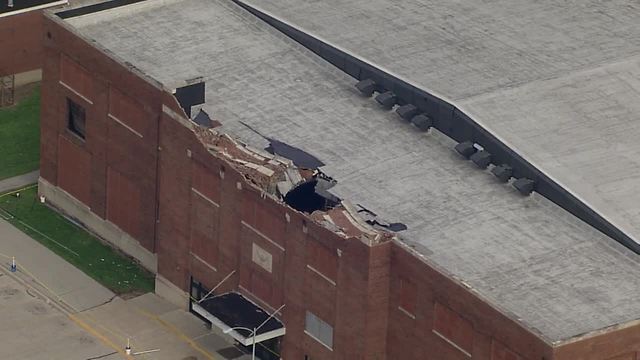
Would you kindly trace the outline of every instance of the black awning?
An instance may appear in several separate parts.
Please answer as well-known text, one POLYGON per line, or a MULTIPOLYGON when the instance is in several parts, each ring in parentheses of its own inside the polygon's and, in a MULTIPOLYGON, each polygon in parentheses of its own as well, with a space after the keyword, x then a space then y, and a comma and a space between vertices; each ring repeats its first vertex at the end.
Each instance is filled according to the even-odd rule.
MULTIPOLYGON (((274 317, 269 318, 270 314, 242 295, 235 292, 230 292, 206 299, 198 304, 197 300, 192 302, 192 310, 204 318, 223 331, 239 327, 251 329, 260 327, 256 333, 256 343, 285 335, 285 327, 283 323, 274 317)), ((253 341, 251 331, 244 329, 236 329, 228 333, 235 339, 246 346, 250 346, 253 341)))

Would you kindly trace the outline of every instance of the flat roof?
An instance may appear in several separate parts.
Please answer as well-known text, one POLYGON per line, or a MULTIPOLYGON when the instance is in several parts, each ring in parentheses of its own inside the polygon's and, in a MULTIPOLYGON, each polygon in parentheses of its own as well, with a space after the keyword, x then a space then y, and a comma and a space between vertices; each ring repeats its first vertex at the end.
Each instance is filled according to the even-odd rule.
MULTIPOLYGON (((373 99, 362 97, 355 88, 353 79, 227 0, 148 0, 140 3, 65 20, 86 36, 170 88, 184 85, 186 80, 201 77, 206 81, 206 112, 223 124, 223 129, 262 149, 269 143, 239 122, 244 122, 264 135, 297 147, 315 156, 326 164, 321 170, 338 181, 330 191, 336 195, 371 210, 390 222, 403 222, 409 229, 399 233, 401 243, 414 249, 417 255, 467 284, 497 308, 552 343, 613 325, 640 319, 640 304, 636 299, 640 289, 640 257, 541 196, 523 197, 509 185, 500 183, 487 171, 480 170, 453 150, 454 142, 433 129, 424 134, 392 112, 384 111, 373 99)), ((308 25, 322 14, 307 13, 308 25)), ((470 86, 459 81, 459 91, 468 91, 470 86)), ((399 41, 396 48, 400 51, 411 44, 399 41)), ((384 27, 376 31, 382 36, 390 29, 384 27)), ((375 11, 382 1, 370 1, 375 11)))
POLYGON ((635 241, 640 243, 640 195, 636 188, 640 181, 640 159, 636 155, 640 150, 640 57, 640 4, 633 0, 608 1, 588 0, 577 2, 506 0, 486 2, 419 0, 342 0, 320 1, 290 0, 238 0, 263 11, 451 102, 519 154, 635 241))

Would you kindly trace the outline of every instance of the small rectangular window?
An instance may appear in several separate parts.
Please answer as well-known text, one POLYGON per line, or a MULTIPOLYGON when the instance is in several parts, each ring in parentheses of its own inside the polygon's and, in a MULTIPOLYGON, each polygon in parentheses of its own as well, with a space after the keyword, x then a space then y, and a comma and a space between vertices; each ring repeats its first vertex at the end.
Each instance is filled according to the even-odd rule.
POLYGON ((333 345, 333 327, 319 318, 311 312, 307 311, 305 321, 305 331, 312 337, 327 347, 332 349, 333 345))
POLYGON ((85 121, 86 113, 84 108, 70 99, 67 99, 68 121, 67 127, 75 134, 84 139, 86 135, 85 128, 85 121))

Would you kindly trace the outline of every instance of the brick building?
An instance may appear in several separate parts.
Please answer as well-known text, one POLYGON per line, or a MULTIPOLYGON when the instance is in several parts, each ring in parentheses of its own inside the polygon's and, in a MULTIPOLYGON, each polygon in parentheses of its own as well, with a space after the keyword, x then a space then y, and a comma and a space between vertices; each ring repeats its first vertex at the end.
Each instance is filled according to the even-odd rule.
MULTIPOLYGON (((259 334, 263 358, 276 354, 284 359, 347 359, 636 360, 640 345, 639 263, 630 235, 558 183, 446 100, 408 83, 359 56, 254 7, 227 0, 150 0, 134 2, 116 2, 45 15, 40 192, 54 205, 156 272, 156 292, 227 331, 238 324, 252 328, 267 320, 259 334), (256 309, 257 319, 248 318, 242 309, 256 309), (276 320, 266 318, 275 311, 276 320)), ((230 335, 248 345, 250 332, 238 329, 230 335)))
POLYGON ((41 38, 43 33, 42 28, 42 9, 67 5, 68 0, 33 0, 17 1, 7 0, 0 3, 0 106, 13 105, 15 88, 27 84, 39 81, 41 77, 41 71, 43 56, 43 48, 41 38))

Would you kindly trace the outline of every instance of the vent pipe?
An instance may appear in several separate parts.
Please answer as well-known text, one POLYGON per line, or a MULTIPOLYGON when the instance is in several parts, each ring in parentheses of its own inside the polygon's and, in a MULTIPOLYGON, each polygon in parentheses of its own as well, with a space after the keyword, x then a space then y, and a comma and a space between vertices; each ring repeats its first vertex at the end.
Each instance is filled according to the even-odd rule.
POLYGON ((356 88, 365 96, 369 97, 373 94, 375 89, 375 85, 376 85, 374 81, 370 79, 367 79, 360 81, 356 84, 356 88))
POLYGON ((470 158, 469 157, 477 152, 477 150, 472 142, 468 141, 467 141, 459 143, 455 147, 455 149, 458 153, 466 158, 470 158))

